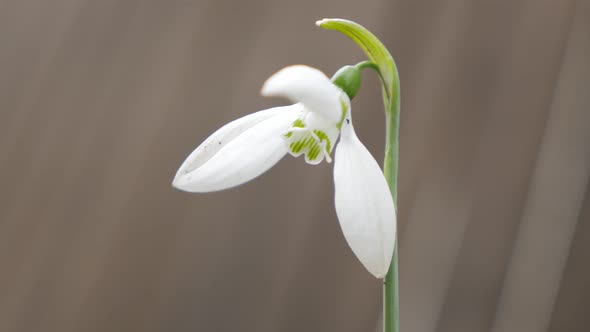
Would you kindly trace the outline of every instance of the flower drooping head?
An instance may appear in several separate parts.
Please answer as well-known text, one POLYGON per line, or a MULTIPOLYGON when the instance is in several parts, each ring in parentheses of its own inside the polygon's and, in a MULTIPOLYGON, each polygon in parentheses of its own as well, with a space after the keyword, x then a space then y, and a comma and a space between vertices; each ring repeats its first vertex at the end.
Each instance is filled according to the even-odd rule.
POLYGON ((324 160, 332 162, 331 153, 336 148, 334 171, 336 212, 346 240, 363 265, 376 277, 383 278, 387 272, 392 257, 395 240, 396 224, 395 207, 386 181, 378 164, 356 135, 352 126, 350 99, 351 90, 339 87, 319 70, 303 65, 297 65, 284 68, 269 78, 263 86, 261 93, 266 96, 279 96, 287 98, 296 103, 289 106, 277 107, 250 114, 227 124, 215 132, 193 151, 182 164, 173 180, 173 186, 181 190, 192 192, 207 192, 228 189, 252 180, 269 169, 288 153, 296 157, 303 155, 308 164, 317 164, 324 160))

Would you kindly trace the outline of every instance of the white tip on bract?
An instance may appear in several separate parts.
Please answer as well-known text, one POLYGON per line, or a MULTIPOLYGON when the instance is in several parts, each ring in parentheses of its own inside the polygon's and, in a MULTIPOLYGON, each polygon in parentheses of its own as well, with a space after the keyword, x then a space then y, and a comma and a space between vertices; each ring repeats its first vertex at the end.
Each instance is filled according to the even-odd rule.
POLYGON ((335 123, 339 121, 342 113, 340 99, 342 92, 337 86, 335 86, 327 76, 319 70, 305 65, 293 65, 280 70, 269 78, 264 84, 261 91, 262 96, 278 96, 285 97, 296 103, 302 103, 309 110, 321 114, 329 120, 335 123))
POLYGON ((349 118, 343 124, 340 142, 336 148, 334 171, 335 193, 335 204, 337 214, 345 239, 357 257, 369 272, 378 278, 383 278, 387 273, 392 259, 396 236, 396 213, 390 190, 383 174, 378 164, 356 135, 349 118))
POLYGON ((298 105, 282 106, 250 114, 227 124, 215 132, 209 137, 190 154, 180 167, 173 181, 173 186, 181 190, 192 192, 208 192, 226 189, 240 185, 257 177, 275 165, 288 152, 282 135, 291 125, 300 113, 302 108, 298 105))

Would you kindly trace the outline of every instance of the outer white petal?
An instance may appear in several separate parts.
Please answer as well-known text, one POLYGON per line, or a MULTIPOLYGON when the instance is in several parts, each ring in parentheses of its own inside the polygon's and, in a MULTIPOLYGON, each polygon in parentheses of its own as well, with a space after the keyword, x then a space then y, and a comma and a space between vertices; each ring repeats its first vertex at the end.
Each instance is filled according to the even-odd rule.
POLYGON ((383 278, 386 274, 392 259, 396 235, 396 215, 393 200, 385 178, 378 164, 356 135, 349 118, 343 123, 341 139, 336 149, 334 171, 335 193, 335 205, 338 218, 347 242, 357 257, 370 273, 379 278, 383 278))
POLYGON ((287 152, 287 147, 282 136, 302 111, 302 107, 297 105, 273 108, 248 115, 227 124, 215 132, 190 154, 180 167, 173 181, 173 186, 181 190, 192 192, 208 192, 221 190, 237 186, 251 180, 260 175, 276 164, 287 152))
POLYGON ((321 114, 333 123, 338 123, 342 115, 342 111, 340 97, 343 91, 335 86, 327 76, 319 70, 314 68, 302 65, 294 65, 282 69, 270 77, 262 87, 261 94, 265 96, 280 96, 288 98, 294 102, 301 102, 308 110, 321 114))

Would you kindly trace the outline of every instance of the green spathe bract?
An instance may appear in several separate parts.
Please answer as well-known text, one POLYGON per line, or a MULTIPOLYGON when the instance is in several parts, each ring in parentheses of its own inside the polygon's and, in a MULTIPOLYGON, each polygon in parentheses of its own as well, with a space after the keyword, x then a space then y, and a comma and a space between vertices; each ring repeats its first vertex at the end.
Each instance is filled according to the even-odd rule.
MULTIPOLYGON (((393 199, 397 207, 397 178, 398 170, 400 93, 398 72, 393 58, 387 49, 379 39, 364 27, 352 21, 341 19, 324 19, 315 23, 320 27, 341 32, 358 44, 377 69, 382 82, 382 87, 386 118, 386 138, 385 155, 383 168, 393 199)), ((399 332, 399 306, 398 265, 397 242, 392 261, 384 283, 384 332, 399 332)))
POLYGON ((377 65, 383 84, 385 98, 389 103, 385 105, 389 112, 392 108, 391 101, 399 101, 399 78, 396 66, 392 56, 384 45, 380 42, 378 38, 365 28, 355 22, 343 19, 324 19, 316 22, 317 25, 326 29, 338 31, 346 35, 358 44, 370 60, 377 65))

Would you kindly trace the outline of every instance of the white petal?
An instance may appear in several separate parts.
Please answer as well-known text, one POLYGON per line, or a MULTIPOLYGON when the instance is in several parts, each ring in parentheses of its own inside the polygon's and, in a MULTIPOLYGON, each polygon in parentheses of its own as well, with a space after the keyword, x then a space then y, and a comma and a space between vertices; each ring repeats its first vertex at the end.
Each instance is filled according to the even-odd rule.
POLYGON ((282 136, 301 112, 302 108, 299 104, 290 106, 273 108, 248 115, 227 124, 215 132, 190 154, 180 167, 173 181, 173 186, 184 191, 195 192, 206 192, 222 190, 239 185, 251 180, 260 175, 276 164, 287 152, 287 147, 282 136))
POLYGON ((378 278, 383 278, 386 274, 392 259, 396 235, 396 215, 392 196, 384 176, 378 164, 356 135, 348 118, 342 125, 341 139, 336 149, 334 171, 335 193, 335 203, 337 215, 346 240, 357 257, 369 272, 378 278))
POLYGON ((261 94, 265 96, 280 96, 288 98, 294 102, 300 102, 309 110, 313 112, 317 112, 328 118, 331 122, 336 123, 340 121, 342 114, 342 110, 340 97, 343 93, 341 89, 335 86, 327 76, 317 69, 302 65, 294 65, 282 69, 270 77, 262 87, 261 94))

